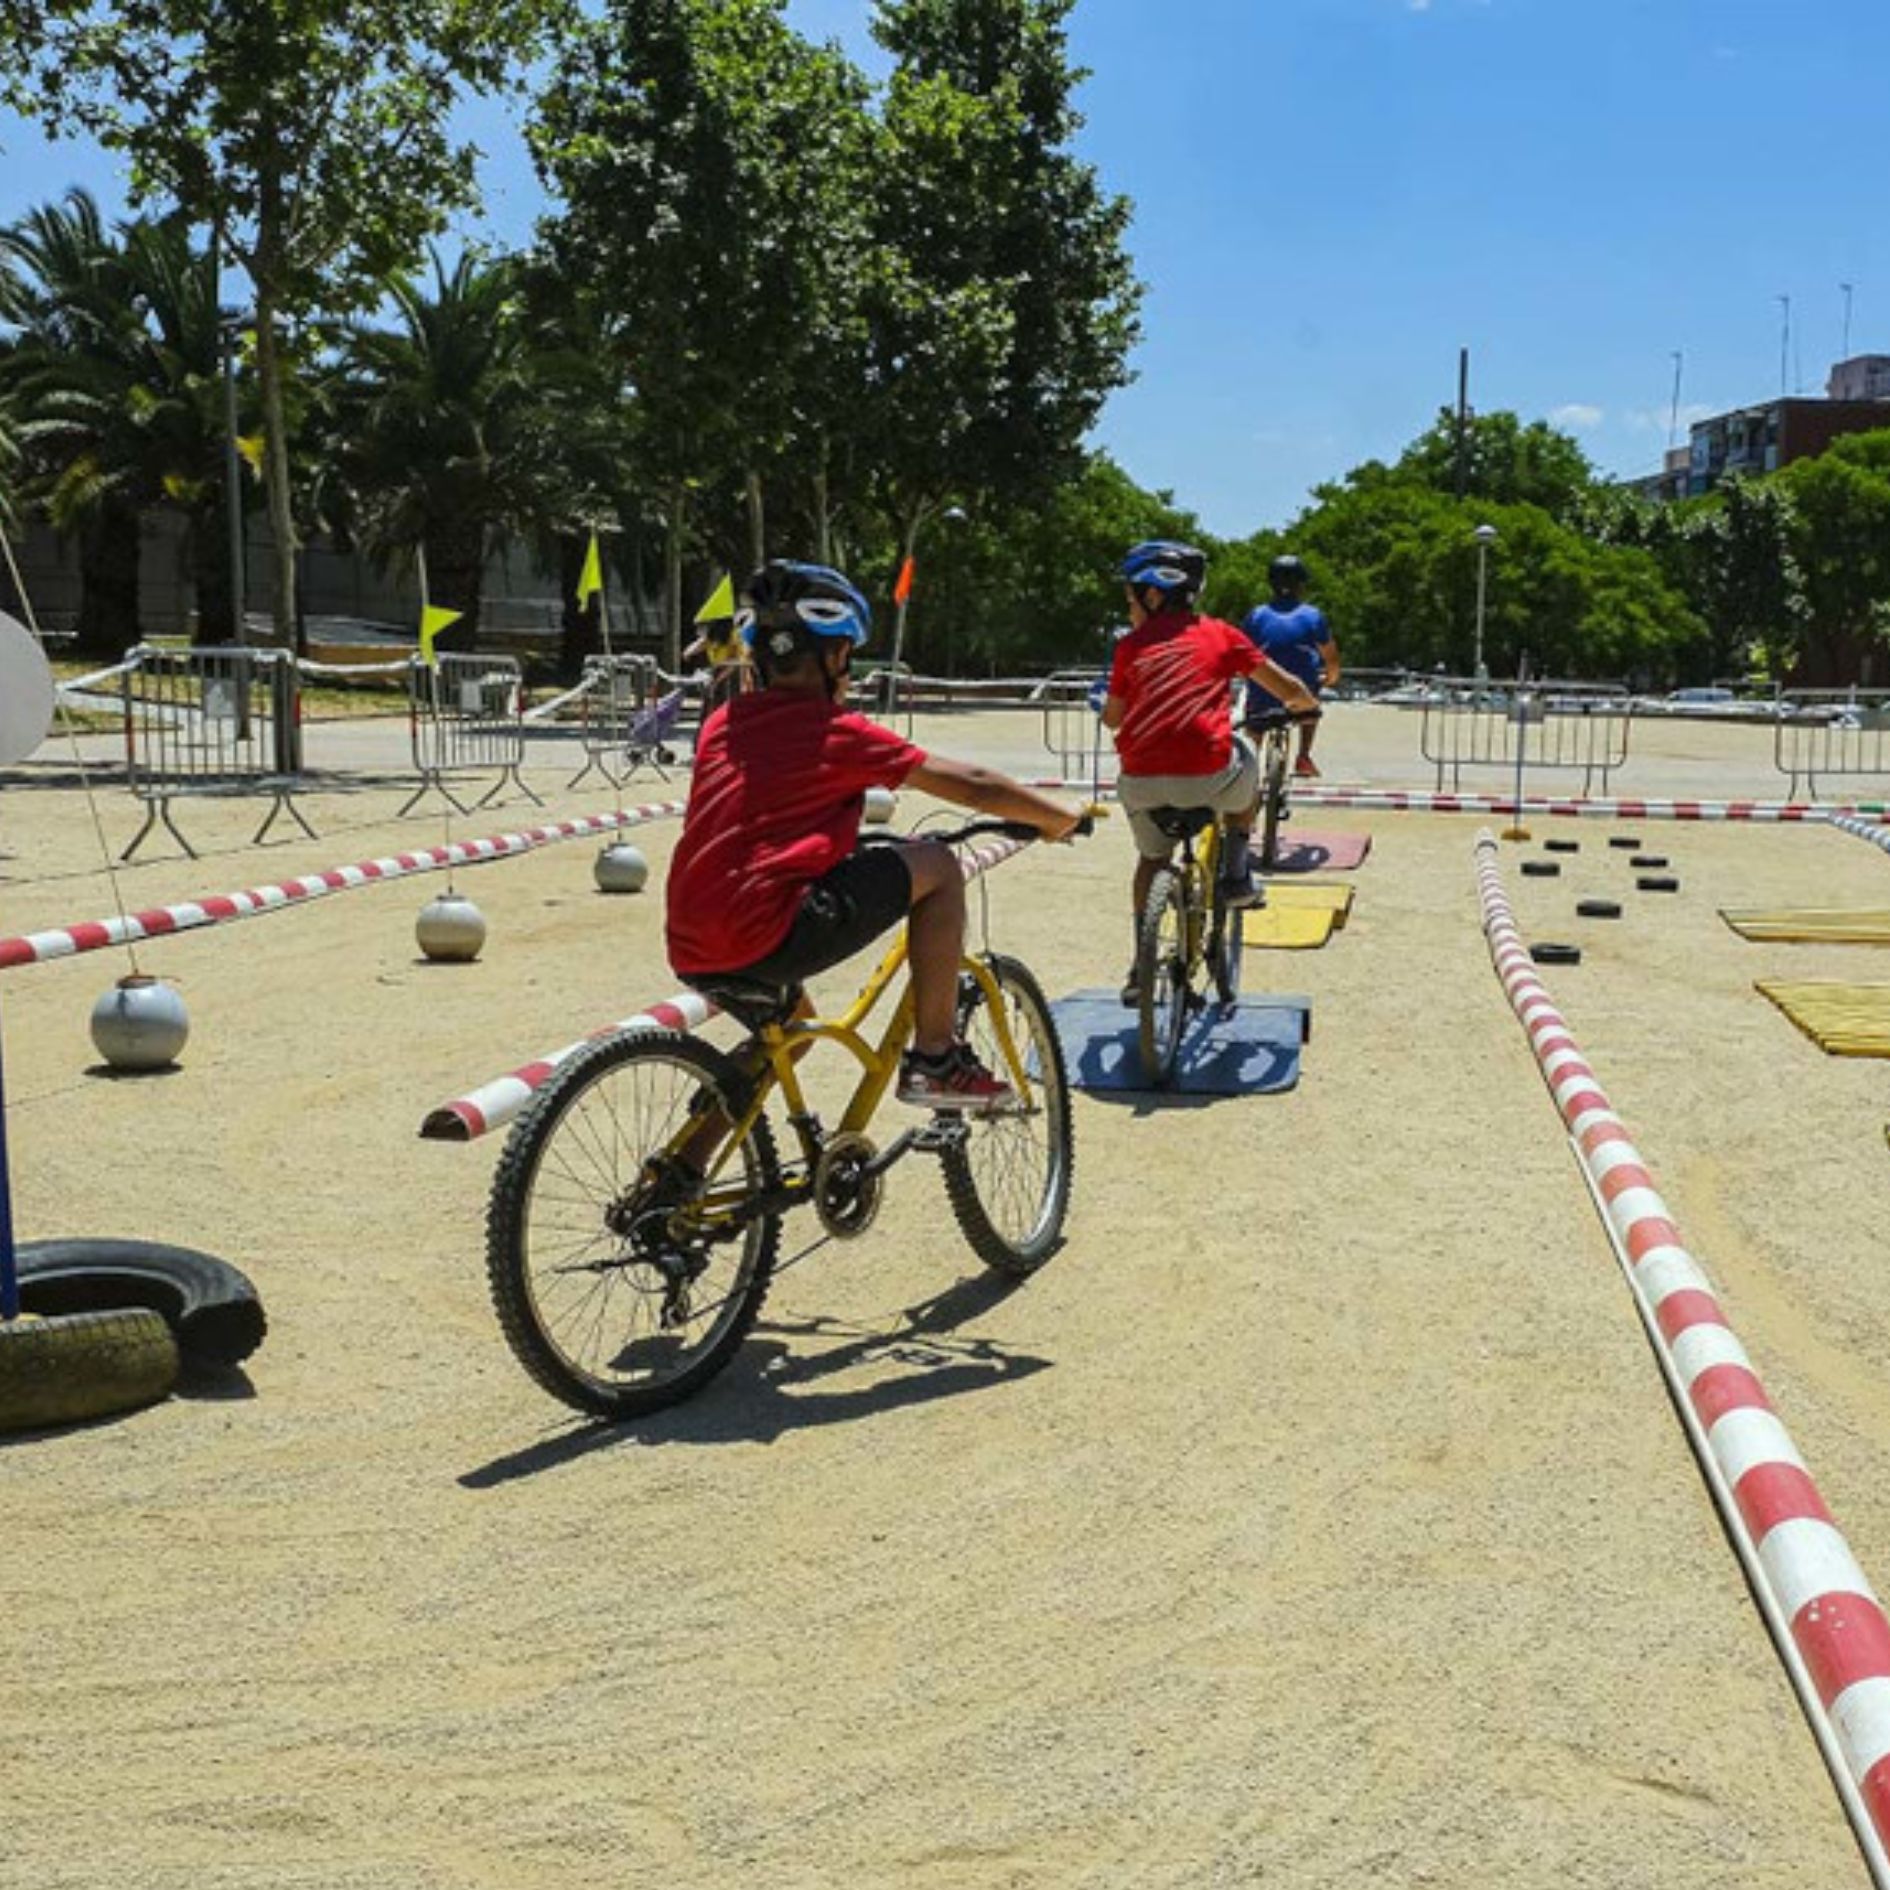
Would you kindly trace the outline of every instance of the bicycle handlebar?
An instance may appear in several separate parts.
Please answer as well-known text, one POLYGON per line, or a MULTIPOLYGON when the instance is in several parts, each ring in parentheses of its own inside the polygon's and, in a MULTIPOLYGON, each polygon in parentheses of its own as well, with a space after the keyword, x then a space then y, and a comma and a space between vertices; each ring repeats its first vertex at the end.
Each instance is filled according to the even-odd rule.
MULTIPOLYGON (((1035 842, 1045 838, 1041 829, 1030 823, 986 817, 953 829, 923 831, 909 835, 884 835, 862 836, 863 844, 895 844, 905 839, 925 839, 948 845, 960 845, 982 837, 1001 837, 1035 842)), ((1089 837, 1094 831, 1096 815, 1094 810, 1083 813, 1069 838, 1089 837)))

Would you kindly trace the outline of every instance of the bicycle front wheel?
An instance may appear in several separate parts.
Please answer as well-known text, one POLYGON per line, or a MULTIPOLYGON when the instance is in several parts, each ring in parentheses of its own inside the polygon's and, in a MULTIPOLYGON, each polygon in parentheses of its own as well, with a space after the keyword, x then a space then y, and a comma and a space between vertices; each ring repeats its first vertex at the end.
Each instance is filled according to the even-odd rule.
POLYGON ((1238 999, 1243 969, 1245 908, 1229 907, 1217 901, 1218 908, 1212 934, 1210 960, 1218 998, 1223 1004, 1230 1005, 1238 999))
POLYGON ((1020 1089, 1017 1105, 986 1115, 965 1115, 963 1140, 944 1149, 942 1163, 948 1198, 960 1228, 979 1257, 995 1271, 1022 1278, 1039 1269, 1061 1244, 1073 1173, 1073 1127, 1063 1050, 1040 986, 1023 963, 992 954, 981 961, 998 988, 1004 1031, 1017 1058, 1016 1068, 1007 1056, 990 1000, 981 985, 968 979, 958 1027, 982 1062, 1020 1089))
POLYGON ((1271 872, 1277 868, 1279 856, 1279 832, 1284 820, 1288 774, 1288 741, 1284 732, 1275 732, 1267 740, 1262 801, 1262 829, 1259 858, 1262 870, 1271 872))
POLYGON ((1170 867, 1155 874, 1144 907, 1137 944, 1138 1044, 1144 1079, 1153 1087, 1163 1087, 1171 1080, 1188 1009, 1188 908, 1182 876, 1170 867))
POLYGON ((605 1039, 576 1055, 547 1082, 514 1128, 496 1170, 488 1210, 487 1267, 490 1290, 504 1335, 522 1366, 544 1390, 582 1412, 618 1418, 652 1411, 691 1395, 729 1361, 751 1328, 765 1298, 778 1250, 779 1216, 745 1211, 756 1195, 780 1184, 771 1129, 759 1116, 736 1148, 722 1143, 705 1180, 676 1157, 683 1138, 712 1111, 730 1125, 741 1115, 747 1084, 728 1057, 692 1039, 665 1032, 635 1032, 605 1039))

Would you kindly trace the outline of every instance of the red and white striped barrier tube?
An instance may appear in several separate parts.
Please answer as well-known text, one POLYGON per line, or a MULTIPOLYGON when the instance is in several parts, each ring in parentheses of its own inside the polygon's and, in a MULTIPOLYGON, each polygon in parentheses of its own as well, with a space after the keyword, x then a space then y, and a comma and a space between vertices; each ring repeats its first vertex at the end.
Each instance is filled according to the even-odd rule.
POLYGON ((266 886, 139 912, 122 919, 115 917, 0 940, 0 970, 67 957, 115 945, 230 922, 370 884, 522 854, 570 838, 611 832, 682 814, 685 803, 676 800, 572 819, 539 827, 352 864, 266 886))
POLYGON ((1518 932, 1497 870, 1497 843, 1486 830, 1475 843, 1485 929, 1496 970, 1526 1032, 1599 1208, 1698 1457, 1807 1713, 1879 1890, 1890 1883, 1890 1625, 1703 1274, 1686 1247, 1640 1156, 1538 976, 1518 932))
MULTIPOLYGON (((511 1121, 555 1070, 589 1043, 624 1029, 655 1027, 691 1031, 719 1013, 708 1000, 693 992, 682 992, 629 1018, 593 1031, 584 1038, 429 1111, 418 1132, 423 1139, 468 1143, 511 1121)), ((960 848, 960 863, 967 883, 1033 843, 1019 839, 996 839, 981 846, 960 848)))
MULTIPOLYGON (((1863 802, 1828 808, 1814 803, 1719 800, 1615 798, 1556 798, 1524 795, 1523 814, 1645 820, 1662 819, 1703 822, 1814 823, 1836 816, 1890 818, 1890 803, 1863 802)), ((1516 806, 1514 796, 1325 786, 1295 782, 1289 798, 1298 805, 1441 813, 1512 814, 1516 806)))

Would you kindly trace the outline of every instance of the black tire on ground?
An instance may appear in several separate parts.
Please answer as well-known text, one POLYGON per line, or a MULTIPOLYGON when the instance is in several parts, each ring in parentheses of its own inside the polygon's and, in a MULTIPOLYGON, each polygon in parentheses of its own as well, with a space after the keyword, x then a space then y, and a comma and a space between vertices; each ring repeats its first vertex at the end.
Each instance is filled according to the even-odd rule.
POLYGON ((1677 877, 1658 875, 1636 877, 1636 885, 1638 890, 1650 892, 1671 893, 1679 891, 1680 882, 1677 877))
POLYGON ((1567 854, 1580 852, 1581 842, 1575 839, 1559 838, 1548 838, 1543 843, 1548 851, 1567 854))
MULTIPOLYGON (((948 1199, 960 1228, 979 1259, 995 1271, 1018 1279, 1036 1272, 1061 1246, 1074 1166, 1073 1122, 1063 1050, 1046 1001, 1032 973, 1018 961, 994 953, 983 960, 1004 994, 1006 1025, 1032 1084, 1028 1110, 965 1118, 965 1141, 944 1151, 941 1162, 948 1199)), ((963 1020, 966 1037, 989 1068, 1011 1077, 985 1004, 980 1004, 963 1020)))
POLYGON ((1631 867, 1638 869, 1661 869, 1667 867, 1669 861, 1667 856, 1653 855, 1635 855, 1629 862, 1631 867))
POLYGON ((1560 864, 1556 862, 1539 860, 1526 860, 1521 863, 1520 871, 1524 876, 1535 877, 1558 877, 1562 870, 1560 864))
POLYGON ((0 1433, 85 1421, 146 1405, 166 1397, 176 1383, 180 1365, 178 1345, 161 1314, 143 1308, 122 1308, 0 1323, 0 1433))
POLYGON ((1162 1088, 1171 1080, 1187 1015, 1188 991, 1185 958, 1186 917, 1181 875, 1166 866, 1155 874, 1145 904, 1137 939, 1138 1045, 1144 1079, 1151 1087, 1162 1088))
POLYGON ((186 1366, 234 1367, 259 1347, 268 1325, 254 1284, 239 1269, 213 1256, 177 1246, 131 1239, 55 1239, 24 1243, 17 1249, 21 1294, 24 1310, 48 1316, 141 1307, 162 1314, 175 1336, 186 1366))
POLYGON ((1607 919, 1615 919, 1621 917, 1622 907, 1618 902, 1604 899, 1586 899, 1578 902, 1576 909, 1579 916, 1590 918, 1607 919))
MULTIPOLYGON (((730 1058, 685 1034, 636 1030, 604 1039, 575 1055, 547 1082, 515 1124, 494 1174, 487 1219, 487 1280, 502 1331, 518 1362, 543 1389, 579 1411, 612 1418, 646 1414, 689 1397, 725 1366, 744 1342, 765 1300, 779 1247, 780 1215, 759 1215, 726 1242, 674 1231, 687 1196, 647 1210, 626 1232, 606 1220, 622 1222, 648 1162, 681 1134, 694 1104, 717 1107, 731 1120, 741 1114, 750 1088, 730 1058)), ((772 1131, 758 1118, 739 1150, 719 1160, 713 1180, 719 1192, 778 1190, 781 1177, 772 1131)))
POLYGON ((1582 962, 1582 952, 1580 947, 1564 943, 1544 941, 1529 946, 1531 959, 1536 963, 1554 965, 1574 965, 1582 962))
POLYGON ((1618 850, 1635 851, 1644 843, 1638 836, 1611 835, 1608 839, 1609 847, 1618 850))

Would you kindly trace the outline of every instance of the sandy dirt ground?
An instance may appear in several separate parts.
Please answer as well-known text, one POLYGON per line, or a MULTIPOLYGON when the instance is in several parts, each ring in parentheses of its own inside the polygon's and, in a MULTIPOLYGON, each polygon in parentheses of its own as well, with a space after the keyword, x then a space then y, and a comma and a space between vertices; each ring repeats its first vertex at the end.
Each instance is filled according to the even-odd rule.
MULTIPOLYGON (((0 1698, 0 1887, 16 1890, 561 1890, 572 1884, 835 1886, 1582 1886, 1602 1890, 1862 1885, 1864 1868, 1676 1423, 1637 1318, 1479 932, 1470 819, 1329 813, 1303 824, 1373 832, 1352 923, 1323 953, 1251 954, 1247 987, 1310 995, 1314 1030, 1296 1091, 1198 1106, 1082 1098, 1068 1248, 1017 1291, 984 1275, 917 1162, 898 1170, 879 1226, 781 1277, 745 1354, 689 1407, 618 1430, 568 1423, 506 1353, 483 1288, 482 1216, 499 1137, 461 1149, 415 1139, 428 1107, 668 990, 658 899, 598 896, 582 840, 460 875, 492 926, 477 966, 418 962, 412 921, 440 879, 408 881, 141 947, 143 966, 179 983, 194 1029, 178 1073, 134 1082, 95 1073, 86 1014, 125 963, 105 953, 0 974, 19 1233, 138 1235, 207 1247, 255 1277, 273 1325, 244 1382, 0 1449, 8 1646, 0 1698)), ((1890 904, 1890 859, 1838 832, 1649 824, 1684 886, 1611 924, 1577 921, 1573 902, 1630 877, 1594 821, 1536 824, 1583 841, 1560 882, 1506 877, 1526 934, 1583 942, 1585 964, 1544 974, 1709 1272, 1866 1571, 1890 1572, 1884 1065, 1824 1058, 1750 988, 1763 975, 1890 976, 1881 951, 1743 944, 1714 916, 1719 905, 1890 904)), ((1057 994, 1121 974, 1130 848, 1118 822, 1077 848, 1034 851, 992 876, 989 929, 1057 994)), ((390 784, 308 799, 321 839, 249 849, 253 804, 184 808, 201 862, 157 846, 123 877, 133 907, 229 890, 437 838, 390 784)), ((70 764, 52 750, 0 779, 0 933, 102 916, 112 905, 70 764)), ((1753 731, 1685 728, 1620 780, 1624 791, 1777 794, 1753 731)), ((1330 776, 1427 784, 1408 716, 1357 710, 1322 736, 1330 776)), ((940 747, 1042 770, 1034 723, 969 715, 921 731, 940 747)), ((531 773, 559 815, 608 807, 557 764, 531 773)), ((397 729, 350 734, 352 763, 397 768, 397 729)), ((479 834, 544 817, 518 803, 455 826, 479 834)), ((102 804, 114 848, 136 823, 117 786, 102 804)), ((674 828, 645 830, 660 871, 674 828)))

